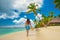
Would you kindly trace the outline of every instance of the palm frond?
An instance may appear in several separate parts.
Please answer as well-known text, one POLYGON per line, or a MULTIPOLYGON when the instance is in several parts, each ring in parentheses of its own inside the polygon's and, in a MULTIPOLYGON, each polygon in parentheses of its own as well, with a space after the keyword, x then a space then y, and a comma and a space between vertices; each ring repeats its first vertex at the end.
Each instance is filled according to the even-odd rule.
POLYGON ((42 10, 39 9, 35 9, 39 12, 42 10))
POLYGON ((59 9, 60 9, 60 0, 54 0, 54 4, 57 5, 55 7, 59 9))
POLYGON ((60 5, 60 3, 57 3, 56 6, 57 9, 60 5))
POLYGON ((33 11, 31 9, 26 12, 29 13, 33 11))
POLYGON ((28 9, 34 9, 35 5, 36 4, 30 4, 28 7, 28 9))
POLYGON ((54 0, 54 3, 57 3, 58 1, 59 0, 54 0))
POLYGON ((33 10, 35 16, 36 14, 37 16, 36 10, 33 10))

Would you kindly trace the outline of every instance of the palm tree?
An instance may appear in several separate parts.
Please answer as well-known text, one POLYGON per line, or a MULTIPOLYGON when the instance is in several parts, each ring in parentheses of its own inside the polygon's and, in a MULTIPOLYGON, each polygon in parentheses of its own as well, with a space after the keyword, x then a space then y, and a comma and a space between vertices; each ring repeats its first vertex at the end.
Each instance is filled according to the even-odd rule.
POLYGON ((54 0, 54 4, 57 5, 55 7, 59 9, 60 9, 60 0, 54 0))
POLYGON ((50 12, 50 16, 53 17, 54 13, 55 12, 50 12))
POLYGON ((28 9, 27 13, 33 12, 35 16, 37 15, 36 11, 40 11, 38 8, 37 10, 38 4, 34 3, 32 3, 27 7, 28 9))
POLYGON ((50 16, 46 16, 43 14, 42 16, 44 17, 43 21, 42 21, 44 25, 47 25, 54 17, 54 12, 50 12, 49 15, 50 16))
POLYGON ((50 21, 54 18, 54 12, 50 12, 48 17, 46 17, 46 21, 47 25, 48 25, 50 21))
POLYGON ((50 20, 54 18, 54 12, 50 12, 49 14, 51 14, 49 16, 50 20))
MULTIPOLYGON (((37 8, 39 5, 35 3, 30 3, 32 4, 29 4, 27 8, 28 8, 27 14, 28 13, 33 12, 35 16, 37 16, 37 12, 35 11, 39 11, 41 10, 37 8)), ((37 26, 37 20, 35 18, 35 21, 34 21, 37 26)), ((41 18, 39 17, 38 17, 39 19, 41 18)))

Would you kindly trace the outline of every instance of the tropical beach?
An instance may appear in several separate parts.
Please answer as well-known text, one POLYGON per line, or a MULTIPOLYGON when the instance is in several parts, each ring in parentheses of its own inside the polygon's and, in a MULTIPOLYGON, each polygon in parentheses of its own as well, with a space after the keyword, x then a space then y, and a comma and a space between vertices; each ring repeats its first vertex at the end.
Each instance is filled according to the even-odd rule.
POLYGON ((0 35, 0 40, 60 40, 60 26, 53 26, 55 27, 51 26, 46 28, 45 27, 43 28, 39 28, 39 30, 38 31, 32 30, 34 31, 30 30, 29 37, 26 36, 26 32, 24 31, 15 32, 1 36, 0 35))
POLYGON ((60 0, 0 0, 0 40, 60 40, 60 0))

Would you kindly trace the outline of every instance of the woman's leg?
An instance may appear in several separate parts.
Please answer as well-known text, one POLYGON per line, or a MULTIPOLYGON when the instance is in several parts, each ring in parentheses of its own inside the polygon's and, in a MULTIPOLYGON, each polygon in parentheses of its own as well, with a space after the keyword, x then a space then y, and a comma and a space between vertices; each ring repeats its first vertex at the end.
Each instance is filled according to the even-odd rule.
POLYGON ((29 30, 27 30, 27 37, 29 34, 29 30))

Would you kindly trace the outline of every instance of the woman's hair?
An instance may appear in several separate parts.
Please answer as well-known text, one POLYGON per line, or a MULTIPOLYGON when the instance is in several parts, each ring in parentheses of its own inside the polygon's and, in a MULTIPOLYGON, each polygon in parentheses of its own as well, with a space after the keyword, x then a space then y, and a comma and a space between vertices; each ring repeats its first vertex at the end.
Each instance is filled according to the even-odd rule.
POLYGON ((30 20, 28 18, 26 22, 28 24, 30 24, 30 20))

